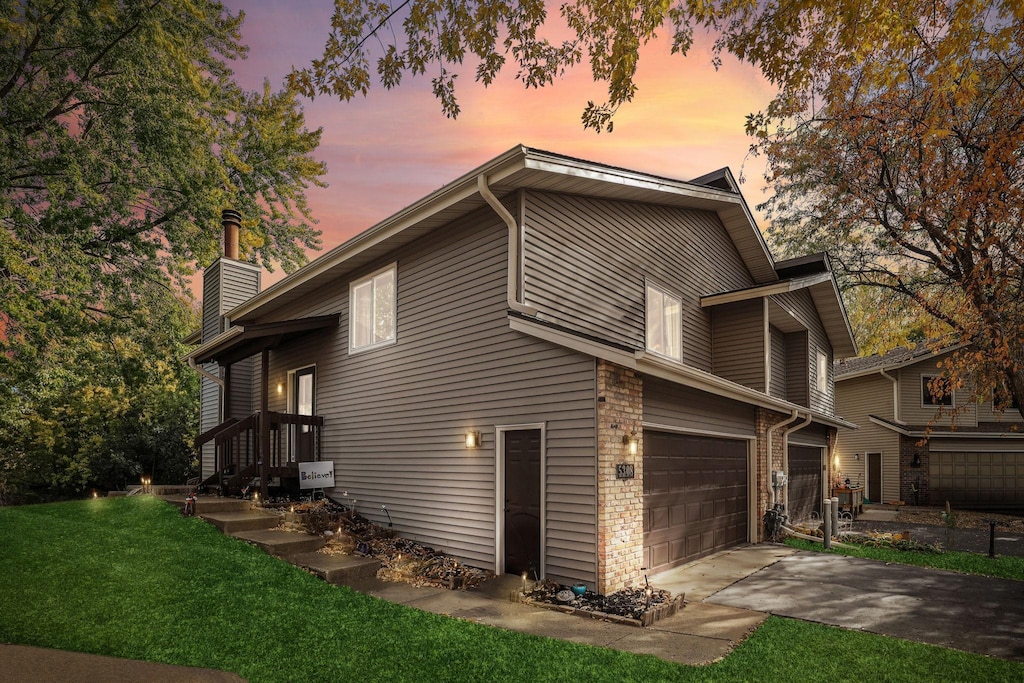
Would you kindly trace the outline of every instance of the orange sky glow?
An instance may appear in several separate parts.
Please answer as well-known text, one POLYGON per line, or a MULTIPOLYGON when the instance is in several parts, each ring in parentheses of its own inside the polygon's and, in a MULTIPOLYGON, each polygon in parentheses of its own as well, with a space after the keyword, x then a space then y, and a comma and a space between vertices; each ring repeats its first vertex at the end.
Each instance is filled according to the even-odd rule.
MULTIPOLYGON (((456 93, 463 111, 457 120, 445 119, 430 90, 429 77, 410 79, 396 90, 372 89, 369 96, 346 103, 322 96, 304 106, 308 128, 323 127, 322 143, 315 156, 327 164, 329 188, 310 188, 308 196, 326 251, 517 144, 669 177, 689 179, 725 166, 747 179, 741 188, 752 209, 764 199, 763 160, 747 156, 750 141, 744 134, 744 117, 765 107, 775 91, 754 68, 726 56, 718 72, 711 64, 710 39, 700 37, 687 57, 670 56, 667 36, 643 48, 637 77, 638 97, 617 113, 613 134, 584 131, 579 118, 588 100, 605 101, 604 86, 593 81, 585 64, 551 87, 527 91, 507 68, 488 89, 472 81, 472 71, 457 80, 456 93)), ((277 89, 292 66, 303 67, 321 52, 328 32, 331 4, 322 0, 258 1, 227 0, 230 10, 245 9, 242 39, 250 48, 248 59, 233 64, 239 83, 249 89, 260 88, 265 77, 277 89)), ((264 287, 283 276, 279 271, 264 277, 264 287)))

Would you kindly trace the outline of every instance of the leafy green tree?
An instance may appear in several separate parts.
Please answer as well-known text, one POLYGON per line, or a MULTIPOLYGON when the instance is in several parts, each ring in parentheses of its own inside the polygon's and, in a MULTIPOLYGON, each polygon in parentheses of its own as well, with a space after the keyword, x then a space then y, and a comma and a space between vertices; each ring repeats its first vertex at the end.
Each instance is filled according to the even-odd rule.
MULTIPOLYGON (((158 409, 159 399, 145 394, 153 387, 132 374, 106 377, 100 364, 126 358, 169 363, 183 330, 170 322, 189 313, 186 279, 218 254, 220 210, 234 207, 243 214, 242 256, 255 263, 290 270, 304 263, 306 250, 319 248, 320 240, 304 194, 309 185, 323 186, 324 165, 313 158, 321 132, 307 130, 297 97, 291 90, 246 92, 234 82, 227 61, 246 55, 239 33, 242 20, 213 0, 0 0, 0 302, 0 398, 10 400, 4 416, 41 426, 30 434, 37 447, 23 449, 22 457, 42 457, 42 446, 75 428, 95 435, 97 455, 121 437, 102 438, 103 419, 136 419, 136 405, 158 409), (64 426, 48 436, 44 432, 58 423, 64 426), (121 351, 99 353, 104 344, 121 351), (81 383, 97 372, 96 382, 81 383)), ((88 477, 71 461, 64 464, 68 488, 81 487, 88 477)), ((188 389, 176 369, 161 380, 146 375, 141 374, 167 388, 188 389)), ((54 440, 52 453, 85 453, 83 444, 65 449, 54 440)), ((4 439, 29 434, 19 426, 4 439)), ((147 437, 160 444, 157 429, 147 437)))
MULTIPOLYGON (((327 94, 345 99, 367 92, 376 77, 385 88, 399 85, 405 75, 431 74, 435 93, 449 117, 460 113, 454 83, 466 60, 473 60, 476 80, 489 85, 508 62, 525 87, 549 86, 568 69, 586 61, 595 79, 608 85, 607 102, 588 104, 582 115, 584 126, 611 131, 615 111, 638 95, 634 78, 642 47, 660 32, 672 34, 672 52, 687 53, 696 29, 714 34, 716 61, 726 52, 756 66, 779 91, 766 108, 747 118, 753 153, 766 155, 772 197, 767 206, 772 223, 770 235, 782 251, 827 248, 837 260, 845 286, 870 286, 880 291, 858 299, 890 303, 895 316, 928 317, 925 333, 954 336, 973 345, 946 365, 954 386, 972 386, 976 399, 987 400, 993 391, 1024 406, 1024 311, 1022 307, 1022 179, 1024 76, 1024 8, 1018 0, 837 0, 825 4, 814 0, 642 0, 627 3, 568 0, 557 7, 569 37, 551 41, 541 35, 549 20, 546 3, 492 0, 406 0, 392 4, 362 0, 337 0, 323 57, 291 74, 291 82, 308 96, 327 94)), ((857 316, 870 323, 871 310, 857 316)))

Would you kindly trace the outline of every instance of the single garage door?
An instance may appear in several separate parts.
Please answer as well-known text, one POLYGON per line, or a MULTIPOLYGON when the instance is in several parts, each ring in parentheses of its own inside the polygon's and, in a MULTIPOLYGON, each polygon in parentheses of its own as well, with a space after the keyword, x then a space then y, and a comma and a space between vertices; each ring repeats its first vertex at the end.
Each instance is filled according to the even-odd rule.
POLYGON ((809 519, 813 512, 817 512, 820 520, 822 500, 822 460, 823 456, 821 447, 804 446, 791 444, 788 449, 789 479, 788 493, 789 505, 788 513, 791 520, 798 521, 809 519))
POLYGON ((744 441, 644 431, 644 562, 649 571, 654 572, 682 564, 748 540, 748 486, 747 445, 744 441))
POLYGON ((1001 509, 1024 508, 1024 452, 930 452, 929 457, 929 472, 930 502, 935 505, 942 505, 947 500, 954 506, 1001 509))

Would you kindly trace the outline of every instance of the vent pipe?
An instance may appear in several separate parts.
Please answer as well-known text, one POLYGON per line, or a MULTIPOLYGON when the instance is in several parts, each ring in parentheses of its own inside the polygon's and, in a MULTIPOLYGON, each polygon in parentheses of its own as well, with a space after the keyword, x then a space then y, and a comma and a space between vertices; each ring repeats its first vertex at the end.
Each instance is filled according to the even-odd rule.
POLYGON ((238 260, 238 241, 241 217, 240 213, 231 209, 224 209, 222 213, 223 239, 223 253, 224 257, 235 260, 238 260))

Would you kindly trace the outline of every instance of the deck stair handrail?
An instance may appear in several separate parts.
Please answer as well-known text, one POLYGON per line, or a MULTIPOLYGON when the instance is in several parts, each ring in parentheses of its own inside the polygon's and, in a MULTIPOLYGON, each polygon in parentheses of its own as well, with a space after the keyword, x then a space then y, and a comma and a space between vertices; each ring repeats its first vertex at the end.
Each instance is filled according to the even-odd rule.
MULTIPOLYGON (((259 475, 259 465, 261 461, 261 412, 258 411, 240 420, 231 419, 206 432, 195 440, 198 447, 212 440, 215 446, 214 474, 203 483, 236 486, 242 479, 252 479, 259 475)), ((272 412, 267 413, 270 438, 268 460, 269 476, 280 476, 284 470, 296 469, 298 460, 320 460, 320 435, 324 420, 322 416, 312 416, 272 412)))

